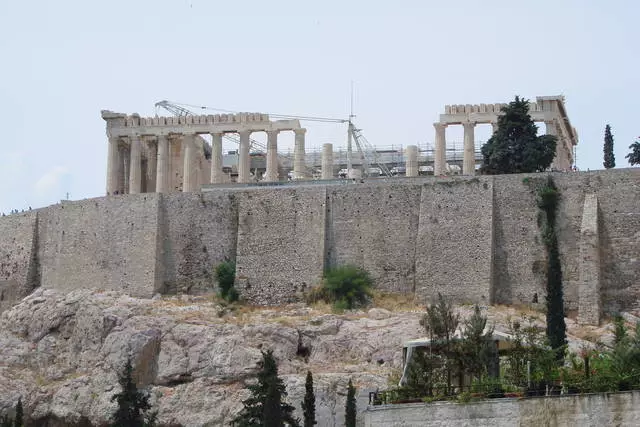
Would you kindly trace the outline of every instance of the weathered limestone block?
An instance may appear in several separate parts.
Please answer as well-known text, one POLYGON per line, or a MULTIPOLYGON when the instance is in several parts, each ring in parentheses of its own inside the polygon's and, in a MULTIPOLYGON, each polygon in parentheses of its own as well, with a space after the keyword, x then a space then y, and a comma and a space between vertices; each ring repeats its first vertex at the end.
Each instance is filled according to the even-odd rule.
POLYGON ((581 235, 579 244, 580 248, 580 266, 579 303, 578 322, 582 324, 595 325, 599 325, 601 309, 600 286, 600 271, 601 267, 600 256, 600 246, 598 220, 598 200, 596 194, 587 194, 585 197, 582 221, 581 235))

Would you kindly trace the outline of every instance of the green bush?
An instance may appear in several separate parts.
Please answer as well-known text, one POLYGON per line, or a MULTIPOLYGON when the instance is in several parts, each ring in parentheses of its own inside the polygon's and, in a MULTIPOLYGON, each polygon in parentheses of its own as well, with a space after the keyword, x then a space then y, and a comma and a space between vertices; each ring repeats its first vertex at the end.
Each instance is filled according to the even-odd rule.
POLYGON ((234 286, 235 280, 235 263, 230 261, 219 264, 215 269, 215 275, 218 282, 221 297, 229 302, 233 302, 239 300, 239 294, 234 286))
POLYGON ((372 280, 367 272, 355 266, 343 266, 329 269, 325 273, 323 283, 321 287, 311 292, 310 297, 312 301, 323 300, 328 303, 333 304, 335 310, 340 311, 365 306, 372 295, 371 289, 372 285, 372 280))

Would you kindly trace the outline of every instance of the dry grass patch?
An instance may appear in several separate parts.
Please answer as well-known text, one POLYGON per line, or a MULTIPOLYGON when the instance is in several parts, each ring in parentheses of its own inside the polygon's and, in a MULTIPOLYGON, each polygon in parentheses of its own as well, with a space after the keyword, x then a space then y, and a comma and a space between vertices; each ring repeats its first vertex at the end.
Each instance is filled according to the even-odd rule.
POLYGON ((423 310, 424 307, 416 303, 416 299, 413 295, 397 293, 393 293, 378 291, 373 291, 373 307, 382 308, 392 312, 405 311, 415 311, 423 310))

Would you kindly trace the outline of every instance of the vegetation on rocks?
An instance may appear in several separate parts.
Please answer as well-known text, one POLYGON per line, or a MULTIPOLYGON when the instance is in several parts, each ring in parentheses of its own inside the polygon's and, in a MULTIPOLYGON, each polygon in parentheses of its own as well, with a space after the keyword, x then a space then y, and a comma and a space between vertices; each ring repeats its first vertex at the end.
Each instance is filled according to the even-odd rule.
POLYGON ((287 394, 283 381, 278 376, 278 370, 276 361, 271 350, 262 353, 261 369, 257 375, 257 383, 248 386, 252 396, 243 401, 244 408, 233 421, 234 427, 281 427, 285 426, 298 427, 300 422, 293 416, 294 407, 285 402, 287 394))
POLYGON ((235 263, 230 261, 219 264, 215 269, 215 275, 218 283, 220 295, 222 298, 228 302, 236 302, 239 298, 239 292, 234 288, 235 278, 235 263))
POLYGON ((502 109, 502 113, 498 118, 498 129, 481 149, 483 157, 483 164, 481 171, 486 174, 504 174, 537 172, 546 170, 551 164, 555 155, 557 137, 550 135, 537 136, 537 127, 529 114, 529 100, 516 96, 514 100, 502 109))
POLYGON ((373 295, 371 290, 372 286, 372 280, 369 274, 365 271, 357 267, 348 265, 329 269, 325 271, 323 282, 321 286, 312 290, 307 299, 312 303, 321 300, 334 305, 333 306, 336 311, 341 311, 365 306, 373 295))
POLYGON ((124 371, 119 377, 119 383, 122 391, 112 396, 112 400, 117 402, 118 408, 113 418, 113 427, 127 426, 128 427, 153 427, 155 424, 156 413, 150 411, 151 407, 148 394, 137 389, 136 385, 133 378, 133 369, 130 358, 127 360, 124 371))

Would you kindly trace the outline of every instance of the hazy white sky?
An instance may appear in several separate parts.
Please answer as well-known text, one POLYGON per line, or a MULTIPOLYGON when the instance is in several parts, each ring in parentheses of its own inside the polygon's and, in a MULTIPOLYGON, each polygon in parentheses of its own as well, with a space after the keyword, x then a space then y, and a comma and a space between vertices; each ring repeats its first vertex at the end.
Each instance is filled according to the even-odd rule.
MULTIPOLYGON (((69 194, 72 199, 100 196, 105 192, 106 140, 100 109, 154 116, 154 102, 164 99, 233 110, 339 117, 348 115, 350 81, 355 81, 357 124, 373 145, 404 145, 434 141, 433 125, 445 104, 509 102, 516 94, 532 99, 541 95, 566 95, 568 114, 580 137, 577 159, 580 169, 602 168, 602 145, 605 123, 612 124, 617 165, 625 168, 627 148, 640 133, 638 100, 640 77, 640 2, 629 0, 550 0, 526 1, 502 0, 414 1, 346 0, 300 1, 128 0, 92 1, 0 0, 0 212, 52 204, 69 194)), ((345 127, 305 122, 309 148, 328 142, 343 144, 345 127)), ((462 140, 462 129, 448 129, 448 140, 462 140)), ((294 136, 283 134, 280 139, 282 148, 292 144, 294 136)), ((487 139, 489 130, 478 127, 476 139, 487 139)))

